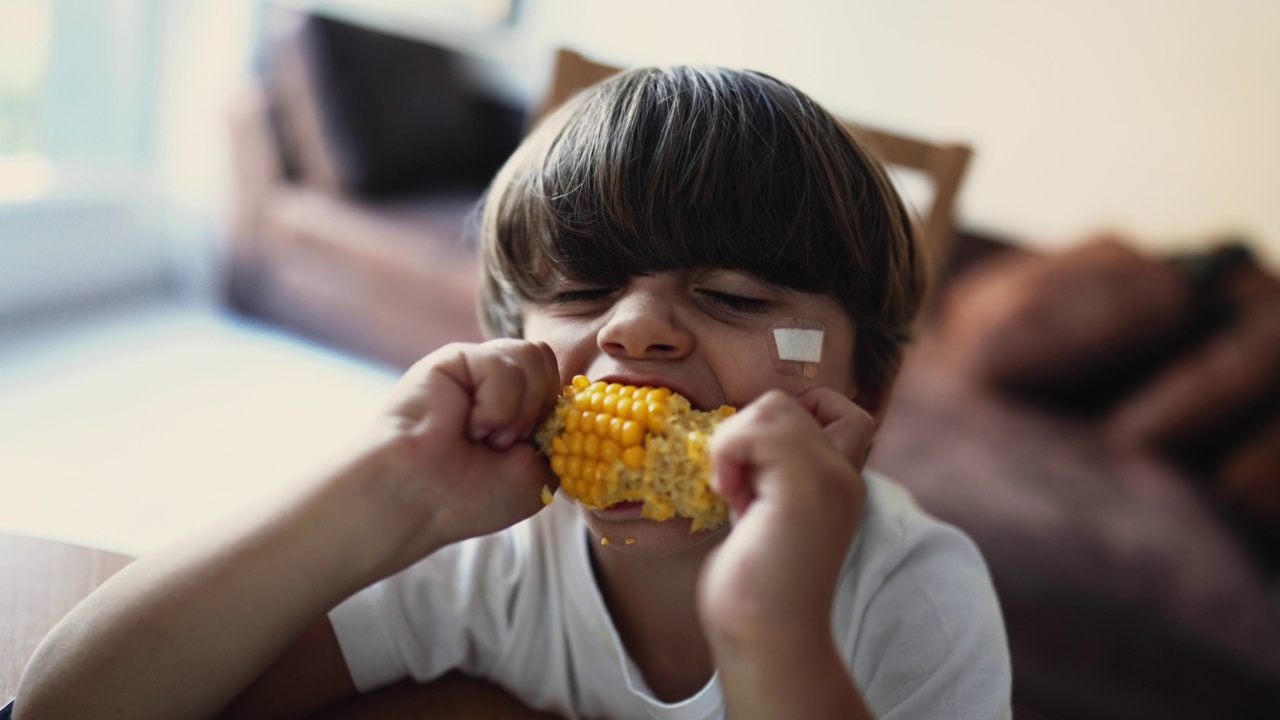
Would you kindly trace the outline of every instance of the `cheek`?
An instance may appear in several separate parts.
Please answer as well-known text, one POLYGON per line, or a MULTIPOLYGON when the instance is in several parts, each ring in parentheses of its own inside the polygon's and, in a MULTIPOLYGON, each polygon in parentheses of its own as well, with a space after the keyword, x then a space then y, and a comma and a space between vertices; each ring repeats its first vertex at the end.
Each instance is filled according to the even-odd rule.
POLYGON ((768 342, 768 335, 762 331, 757 339, 747 342, 710 344, 716 349, 714 358, 709 359, 727 402, 741 408, 745 403, 770 389, 780 389, 792 393, 802 390, 805 384, 813 381, 778 373, 768 342))
POLYGON ((828 332, 824 340, 822 360, 818 365, 816 378, 805 377, 779 367, 770 344, 772 336, 762 330, 758 341, 722 344, 715 367, 726 397, 738 406, 770 389, 779 389, 793 395, 816 386, 826 386, 850 398, 855 390, 852 365, 852 334, 840 331, 828 332))
POLYGON ((838 391, 848 397, 852 397, 856 392, 854 373, 854 351, 855 341, 852 329, 842 328, 833 333, 828 333, 827 343, 824 347, 823 362, 819 368, 818 377, 820 384, 838 391))
POLYGON ((587 364, 592 356, 596 347, 595 332, 591 326, 557 319, 548 318, 536 312, 526 312, 524 340, 545 342, 552 350, 556 356, 562 381, 567 382, 575 375, 584 372, 587 364))
POLYGON ((523 313, 523 339, 534 341, 550 342, 549 336, 553 333, 554 324, 550 322, 539 313, 526 307, 523 313))

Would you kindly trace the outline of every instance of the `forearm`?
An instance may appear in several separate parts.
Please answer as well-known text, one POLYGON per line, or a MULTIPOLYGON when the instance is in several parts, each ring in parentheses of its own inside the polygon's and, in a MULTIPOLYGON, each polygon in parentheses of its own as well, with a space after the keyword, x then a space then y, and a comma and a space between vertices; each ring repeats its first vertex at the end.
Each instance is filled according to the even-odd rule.
POLYGON ((722 636, 712 642, 728 715, 738 720, 757 718, 799 717, 819 719, 870 720, 873 716, 838 653, 826 625, 803 632, 790 632, 759 628, 732 636, 722 636))
POLYGON ((376 459, 367 453, 277 494, 268 502, 201 531, 175 545, 134 562, 82 603, 52 631, 28 666, 19 689, 17 710, 20 720, 44 717, 211 717, 268 666, 307 625, 345 597, 381 576, 380 557, 388 554, 373 529, 386 529, 386 512, 362 480, 375 470, 376 459))

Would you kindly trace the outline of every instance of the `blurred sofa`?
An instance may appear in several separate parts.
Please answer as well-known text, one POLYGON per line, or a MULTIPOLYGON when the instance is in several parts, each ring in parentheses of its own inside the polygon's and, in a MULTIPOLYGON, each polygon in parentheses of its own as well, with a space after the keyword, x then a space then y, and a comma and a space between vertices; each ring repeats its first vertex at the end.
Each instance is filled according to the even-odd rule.
POLYGON ((1091 419, 1046 411, 1043 407, 975 383, 956 370, 950 346, 927 335, 912 348, 868 464, 901 481, 930 513, 965 530, 977 542, 990 568, 1006 621, 1014 666, 1016 717, 1058 720, 1280 718, 1280 595, 1275 574, 1259 561, 1234 522, 1193 475, 1155 455, 1110 444, 1091 419))
POLYGON ((477 279, 473 226, 476 204, 484 185, 520 141, 525 110, 501 99, 476 80, 475 59, 444 47, 371 30, 331 18, 268 6, 261 45, 261 74, 233 99, 230 117, 235 188, 227 267, 226 297, 232 308, 376 361, 402 368, 448 341, 481 338, 474 302, 477 279))
MULTIPOLYGON (((1014 660, 1016 717, 1058 720, 1280 717, 1280 595, 1185 475, 1156 459, 1111 450, 1079 419, 1056 417, 961 381, 927 331, 909 358, 871 463, 907 485, 927 510, 969 532, 987 556, 1004 608, 1014 660)), ((264 34, 262 76, 237 99, 230 120, 237 186, 227 290, 228 302, 239 311, 394 367, 404 367, 448 340, 477 340, 474 207, 484 183, 520 138, 525 109, 504 104, 470 80, 466 58, 447 49, 304 14, 283 11, 272 16, 264 34)), ((1011 248, 1000 240, 962 231, 953 246, 952 273, 958 276, 1011 248)))

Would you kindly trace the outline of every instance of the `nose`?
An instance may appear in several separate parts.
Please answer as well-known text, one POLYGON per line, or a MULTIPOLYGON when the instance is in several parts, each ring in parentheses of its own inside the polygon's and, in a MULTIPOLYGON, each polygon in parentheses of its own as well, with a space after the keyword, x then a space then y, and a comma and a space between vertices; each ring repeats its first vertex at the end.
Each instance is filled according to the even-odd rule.
POLYGON ((597 333, 597 344, 610 357, 623 357, 633 359, 660 359, 673 360, 685 357, 694 348, 694 337, 681 320, 678 296, 675 288, 646 283, 640 280, 629 285, 613 306, 607 320, 597 333))

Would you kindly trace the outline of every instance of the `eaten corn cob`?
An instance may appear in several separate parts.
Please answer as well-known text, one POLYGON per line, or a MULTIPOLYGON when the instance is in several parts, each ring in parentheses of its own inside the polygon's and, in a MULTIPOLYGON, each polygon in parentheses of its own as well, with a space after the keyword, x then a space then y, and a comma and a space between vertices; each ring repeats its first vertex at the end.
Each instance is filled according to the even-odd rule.
POLYGON ((677 514, 692 519, 691 531, 716 528, 728 520, 728 504, 709 489, 707 481, 709 468, 708 439, 716 426, 735 411, 726 405, 712 411, 694 411, 686 398, 667 389, 592 382, 584 376, 576 376, 565 389, 554 412, 534 436, 537 447, 548 457, 565 493, 590 508, 605 508, 620 502, 643 502, 642 516, 656 520, 666 520, 677 514))

